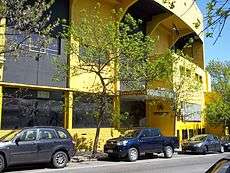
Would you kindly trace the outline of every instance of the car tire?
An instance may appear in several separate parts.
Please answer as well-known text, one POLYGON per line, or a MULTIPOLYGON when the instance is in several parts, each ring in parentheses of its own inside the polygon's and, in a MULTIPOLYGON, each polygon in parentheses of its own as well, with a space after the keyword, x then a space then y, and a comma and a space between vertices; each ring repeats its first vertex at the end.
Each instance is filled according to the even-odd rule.
POLYGON ((173 155, 173 148, 171 146, 168 146, 164 147, 164 157, 167 158, 171 158, 173 155))
POLYGON ((129 149, 128 152, 128 160, 132 162, 136 161, 138 158, 139 154, 137 149, 133 147, 129 149))
POLYGON ((52 158, 52 164, 54 168, 63 168, 67 165, 68 161, 68 157, 66 153, 62 151, 58 151, 55 153, 54 154, 52 158))
POLYGON ((219 153, 224 153, 224 148, 221 144, 220 148, 219 153))
POLYGON ((206 155, 208 153, 208 149, 207 146, 204 146, 202 154, 206 155))
POLYGON ((4 156, 1 154, 0 155, 0 172, 1 172, 5 169, 5 165, 6 165, 4 156))

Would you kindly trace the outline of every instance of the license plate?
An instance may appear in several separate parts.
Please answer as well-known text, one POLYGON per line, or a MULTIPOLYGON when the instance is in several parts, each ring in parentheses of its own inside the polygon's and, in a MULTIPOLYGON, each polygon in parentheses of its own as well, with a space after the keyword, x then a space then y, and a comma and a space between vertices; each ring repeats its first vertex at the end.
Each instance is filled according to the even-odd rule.
POLYGON ((191 150, 186 150, 186 152, 191 152, 191 150))
POLYGON ((107 150, 108 153, 113 153, 113 150, 109 149, 111 150, 107 150))

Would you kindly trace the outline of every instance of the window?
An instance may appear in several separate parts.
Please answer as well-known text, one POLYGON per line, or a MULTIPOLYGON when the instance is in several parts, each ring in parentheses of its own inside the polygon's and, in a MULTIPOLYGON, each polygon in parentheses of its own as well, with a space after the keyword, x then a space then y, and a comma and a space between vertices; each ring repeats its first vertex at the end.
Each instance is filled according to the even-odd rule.
POLYGON ((182 130, 182 139, 188 139, 187 129, 183 129, 185 130, 182 130))
POLYGON ((198 81, 199 80, 199 76, 196 72, 195 76, 195 80, 198 81))
POLYGON ((25 132, 24 130, 20 136, 20 141, 32 141, 36 140, 37 136, 37 130, 26 130, 25 132))
POLYGON ((189 138, 193 137, 194 136, 194 132, 193 129, 189 129, 189 138))
POLYGON ((199 76, 199 82, 202 83, 203 79, 202 81, 202 76, 199 76))
POLYGON ((49 91, 49 98, 42 97, 42 98, 38 97, 38 91, 28 89, 4 88, 3 93, 4 94, 3 99, 3 112, 2 125, 2 129, 16 129, 25 127, 42 126, 63 126, 63 108, 64 102, 63 98, 64 94, 62 91, 49 91))
POLYGON ((190 103, 182 103, 182 114, 185 121, 201 121, 201 106, 200 104, 190 103))
POLYGON ((219 141, 219 138, 217 136, 213 136, 214 138, 214 140, 219 141))
POLYGON ((66 135, 67 134, 62 131, 58 130, 57 132, 60 138, 63 139, 67 139, 69 137, 66 135))
POLYGON ((43 40, 42 42, 43 37, 37 34, 32 34, 31 37, 29 45, 29 50, 33 52, 45 53, 53 55, 58 55, 60 54, 61 44, 61 40, 58 38, 50 38, 49 43, 45 43, 46 44, 48 44, 44 46, 44 42, 43 40))
POLYGON ((202 134, 205 134, 205 128, 202 128, 202 134))
POLYGON ((185 73, 185 67, 181 66, 180 67, 180 76, 183 76, 185 73))
POLYGON ((191 70, 187 69, 186 70, 186 75, 187 77, 191 77, 191 70))
POLYGON ((160 136, 160 132, 159 129, 151 129, 151 133, 153 133, 150 135, 155 136, 160 136))
POLYGON ((177 130, 177 138, 180 139, 180 130, 177 130))
POLYGON ((213 139, 215 138, 211 135, 209 135, 207 139, 211 141, 215 140, 213 139))
POLYGON ((142 134, 141 137, 153 137, 153 134, 151 130, 149 129, 145 129, 142 134))
POLYGON ((15 45, 19 44, 22 49, 24 50, 28 50, 32 52, 37 52, 42 54, 46 53, 52 55, 60 55, 61 47, 61 39, 52 37, 48 38, 44 41, 44 36, 38 34, 34 34, 28 35, 22 31, 17 31, 10 28, 8 28, 8 33, 9 31, 10 36, 8 36, 8 40, 10 44, 15 45))
POLYGON ((47 129, 43 129, 39 130, 39 140, 46 140, 55 139, 56 137, 55 131, 50 129, 51 130, 47 129))
POLYGON ((201 129, 198 129, 198 135, 201 134, 202 134, 202 133, 201 129))

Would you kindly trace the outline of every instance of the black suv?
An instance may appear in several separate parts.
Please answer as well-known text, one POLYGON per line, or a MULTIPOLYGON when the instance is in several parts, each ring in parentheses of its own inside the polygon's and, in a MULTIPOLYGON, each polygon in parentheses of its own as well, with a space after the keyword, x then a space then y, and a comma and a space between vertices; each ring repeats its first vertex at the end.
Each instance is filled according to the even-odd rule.
POLYGON ((6 167, 13 165, 27 164, 38 163, 50 163, 56 168, 62 168, 66 166, 71 157, 73 157, 75 153, 74 144, 72 138, 67 130, 63 128, 59 127, 39 127, 35 127, 25 128, 19 131, 14 131, 2 137, 0 143, 0 172, 6 167))

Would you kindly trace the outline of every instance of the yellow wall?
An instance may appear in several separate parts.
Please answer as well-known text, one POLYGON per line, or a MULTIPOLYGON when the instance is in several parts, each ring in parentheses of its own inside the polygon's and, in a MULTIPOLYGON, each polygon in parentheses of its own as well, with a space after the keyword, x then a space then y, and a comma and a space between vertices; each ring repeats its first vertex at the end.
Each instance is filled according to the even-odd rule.
MULTIPOLYGON (((74 139, 76 139, 87 138, 86 143, 89 148, 91 144, 92 146, 95 137, 96 131, 96 129, 94 128, 80 128, 78 129, 68 129, 68 130, 72 136, 76 135, 77 133, 77 138, 74 139)), ((121 133, 113 128, 101 128, 101 132, 100 134, 98 146, 100 147, 98 149, 102 151, 103 149, 104 144, 106 143, 106 140, 117 137, 119 137, 121 133)))
POLYGON ((162 134, 168 136, 174 136, 174 127, 175 129, 174 122, 174 115, 171 110, 171 107, 169 102, 163 101, 159 99, 160 100, 148 100, 146 103, 146 109, 147 123, 149 127, 160 128, 162 134), (159 106, 162 107, 162 110, 159 110, 159 106))
MULTIPOLYGON (((195 0, 179 0, 175 1, 175 6, 174 8, 170 8, 170 7, 168 4, 161 0, 154 0, 166 8, 181 19, 182 20, 194 31, 196 32, 199 37, 203 40, 203 35, 202 30, 203 32, 203 17, 201 12, 194 1, 195 0), (197 29, 194 24, 194 23, 198 22, 196 21, 198 20, 200 21, 200 25, 197 29)), ((174 0, 168 0, 172 2, 174 0)))
MULTIPOLYGON (((102 89, 101 83, 99 79, 95 73, 86 73, 78 75, 74 75, 75 71, 76 72, 75 68, 78 65, 77 54, 75 55, 71 55, 70 58, 70 75, 69 80, 70 88, 72 88, 80 91, 91 92, 96 92, 102 89)), ((75 23, 78 21, 82 14, 79 12, 82 10, 87 10, 87 13, 91 14, 91 13, 95 12, 95 8, 96 6, 99 1, 101 5, 99 9, 100 10, 99 15, 101 15, 101 18, 105 20, 105 23, 111 17, 113 16, 112 10, 116 8, 116 3, 112 3, 111 1, 107 1, 89 0, 81 0, 75 1, 73 0, 71 3, 71 22, 75 23)), ((114 71, 114 65, 115 64, 111 63, 112 68, 106 69, 106 74, 105 72, 104 77, 112 78, 114 71)), ((72 40, 71 39, 72 44, 76 44, 76 49, 78 49, 79 45, 72 40)), ((109 86, 112 88, 115 86, 111 85, 109 86)))

